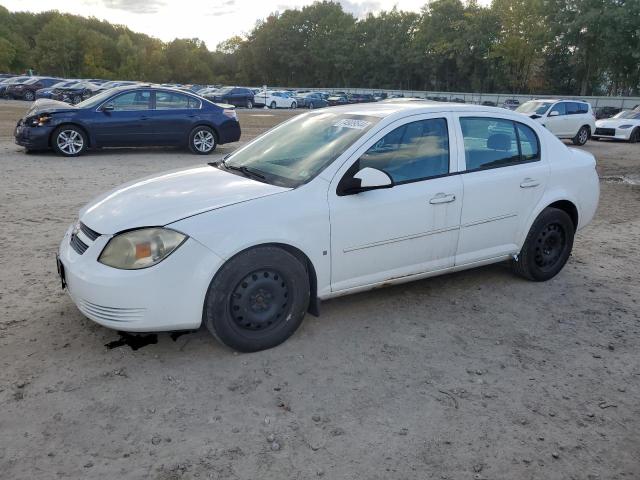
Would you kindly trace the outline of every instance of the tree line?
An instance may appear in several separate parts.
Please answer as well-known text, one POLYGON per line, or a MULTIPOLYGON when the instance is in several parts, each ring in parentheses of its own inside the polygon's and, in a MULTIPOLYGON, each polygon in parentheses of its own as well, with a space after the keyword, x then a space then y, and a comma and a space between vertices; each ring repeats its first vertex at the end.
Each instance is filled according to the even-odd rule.
POLYGON ((358 19, 333 1, 317 2, 305 7, 277 12, 258 22, 246 37, 233 37, 221 43, 211 52, 199 38, 173 40, 167 42, 103 21, 51 11, 42 13, 11 12, 0 5, 0 71, 20 72, 31 67, 42 73, 72 78, 130 79, 157 82, 325 87, 351 87, 443 91, 537 93, 576 95, 637 95, 640 91, 640 0, 494 0, 486 8, 473 0, 433 0, 418 13, 392 9, 358 19))

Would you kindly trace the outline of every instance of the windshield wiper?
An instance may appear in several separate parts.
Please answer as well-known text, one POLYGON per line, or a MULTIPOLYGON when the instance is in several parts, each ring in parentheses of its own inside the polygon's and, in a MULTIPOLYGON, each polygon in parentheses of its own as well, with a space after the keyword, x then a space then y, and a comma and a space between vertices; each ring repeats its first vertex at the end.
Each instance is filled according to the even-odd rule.
POLYGON ((246 176, 256 178, 262 180, 266 180, 266 177, 261 173, 253 169, 246 166, 240 166, 228 165, 226 162, 226 157, 222 159, 221 163, 225 169, 238 171, 242 173, 246 176))

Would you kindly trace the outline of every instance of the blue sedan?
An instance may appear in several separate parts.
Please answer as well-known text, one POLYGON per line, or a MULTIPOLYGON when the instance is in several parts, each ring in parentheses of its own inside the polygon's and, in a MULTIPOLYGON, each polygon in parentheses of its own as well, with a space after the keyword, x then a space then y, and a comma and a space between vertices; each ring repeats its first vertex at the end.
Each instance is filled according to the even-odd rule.
POLYGON ((61 102, 43 99, 35 102, 33 106, 18 123, 15 130, 15 142, 29 151, 51 149, 64 156, 78 156, 89 148, 147 146, 175 146, 188 147, 194 154, 209 154, 220 144, 238 141, 242 135, 234 106, 216 104, 196 95, 174 89, 145 86, 127 86, 114 88, 94 96, 74 106, 61 102))

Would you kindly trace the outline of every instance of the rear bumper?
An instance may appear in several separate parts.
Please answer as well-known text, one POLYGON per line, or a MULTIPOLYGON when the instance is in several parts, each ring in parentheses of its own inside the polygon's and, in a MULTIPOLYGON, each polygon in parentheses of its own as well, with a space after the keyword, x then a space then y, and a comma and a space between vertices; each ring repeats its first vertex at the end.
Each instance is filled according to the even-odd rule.
POLYGON ((239 141, 241 136, 241 130, 240 123, 235 120, 230 120, 223 123, 219 126, 218 131, 219 136, 218 143, 221 144, 229 143, 239 141))
POLYGON ((45 149, 49 148, 49 138, 54 127, 42 126, 44 127, 30 127, 18 124, 14 131, 14 138, 16 144, 29 149, 45 149))

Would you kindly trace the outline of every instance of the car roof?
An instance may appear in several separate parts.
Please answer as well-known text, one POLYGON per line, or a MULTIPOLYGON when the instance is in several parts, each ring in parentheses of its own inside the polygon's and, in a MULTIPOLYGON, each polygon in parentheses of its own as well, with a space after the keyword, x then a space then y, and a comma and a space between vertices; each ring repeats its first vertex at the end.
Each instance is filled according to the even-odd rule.
POLYGON ((451 102, 438 102, 426 100, 414 99, 393 99, 380 102, 354 104, 332 107, 330 111, 345 114, 368 115, 382 118, 403 112, 409 112, 412 114, 447 112, 477 112, 496 113, 502 115, 512 115, 513 112, 497 107, 486 106, 471 104, 463 104, 451 102))
POLYGON ((529 101, 544 102, 573 102, 586 103, 588 104, 589 102, 582 100, 575 99, 553 98, 534 98, 536 99, 532 99, 529 101))

